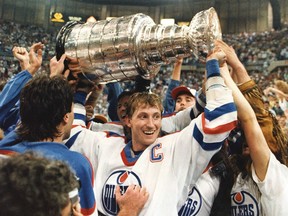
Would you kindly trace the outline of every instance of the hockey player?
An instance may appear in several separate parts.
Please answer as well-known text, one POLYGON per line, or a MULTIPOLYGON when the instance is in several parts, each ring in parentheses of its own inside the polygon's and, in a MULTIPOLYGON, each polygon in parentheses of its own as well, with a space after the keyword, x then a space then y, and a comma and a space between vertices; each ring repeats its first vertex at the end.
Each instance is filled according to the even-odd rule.
MULTIPOLYGON (((37 49, 42 49, 42 45, 38 43, 32 46, 29 56, 25 49, 21 47, 17 47, 12 50, 17 54, 19 60, 28 58, 28 62, 31 67, 24 66, 24 70, 17 75, 8 82, 1 96, 0 104, 3 106, 0 108, 3 119, 8 112, 15 104, 19 97, 20 97, 22 107, 17 107, 21 111, 23 122, 20 123, 20 129, 13 131, 4 138, 0 143, 0 158, 24 152, 30 150, 40 152, 47 157, 66 161, 75 170, 81 181, 82 188, 79 192, 82 205, 82 213, 85 215, 97 215, 97 211, 94 211, 96 204, 95 205, 94 193, 92 187, 93 181, 92 170, 90 164, 87 159, 80 154, 68 150, 61 141, 69 137, 73 116, 73 112, 65 114, 62 121, 61 116, 67 109, 72 109, 72 92, 65 78, 68 75, 66 70, 65 76, 59 76, 63 71, 65 55, 64 54, 58 62, 55 57, 51 59, 50 64, 51 73, 50 78, 45 76, 34 78, 24 89, 21 97, 19 95, 22 88, 33 76, 41 64, 42 60, 41 50, 35 53, 37 49), (53 129, 53 125, 58 128, 53 129), (56 122, 60 122, 58 126, 56 122)), ((147 200, 148 194, 145 188, 132 187, 125 194, 116 193, 117 202, 121 208, 118 216, 136 216, 147 200), (132 205, 129 201, 136 199, 138 200, 132 205)))
MULTIPOLYGON (((71 143, 71 149, 85 154, 91 161, 95 169, 95 176, 97 180, 95 186, 99 213, 107 215, 116 215, 118 211, 114 195, 116 186, 120 185, 123 192, 132 183, 146 188, 149 193, 149 198, 140 215, 176 215, 187 198, 189 185, 195 183, 207 165, 212 156, 219 150, 229 133, 236 125, 237 115, 230 90, 226 88, 219 72, 218 60, 224 61, 226 55, 220 51, 211 54, 207 59, 207 83, 206 87, 207 105, 203 114, 194 120, 185 128, 179 132, 158 138, 161 126, 162 102, 157 95, 150 93, 137 93, 130 97, 127 109, 126 123, 131 130, 131 141, 125 143, 125 138, 106 132, 95 132, 85 129, 78 120, 79 126, 75 127, 73 134, 79 134, 71 143)), ((75 110, 84 106, 80 104, 75 104, 75 110)))
MULTIPOLYGON (((9 110, 8 107, 13 107, 18 99, 20 100, 20 115, 21 121, 18 126, 1 140, 0 145, 0 154, 8 155, 20 153, 31 150, 40 152, 46 156, 68 162, 82 182, 82 188, 79 193, 81 199, 82 213, 85 215, 90 215, 97 214, 94 194, 93 191, 93 171, 89 161, 83 155, 71 151, 64 145, 63 140, 69 137, 74 116, 73 107, 73 92, 67 81, 63 76, 55 75, 62 72, 64 67, 63 63, 65 56, 64 54, 58 63, 54 57, 50 65, 51 71, 50 78, 46 75, 35 77, 23 88, 20 96, 20 92, 22 85, 21 80, 27 82, 36 73, 35 66, 40 65, 32 63, 33 73, 28 69, 21 72, 10 82, 7 83, 1 95, 1 104, 5 104, 1 108, 1 110, 9 110)), ((39 44, 32 51, 32 58, 40 57, 42 61, 42 52, 38 51, 39 56, 34 52, 38 49, 43 49, 39 44)))
POLYGON ((31 80, 22 90, 20 98, 20 113, 21 121, 18 127, 7 135, 0 143, 0 153, 7 155, 25 152, 29 150, 38 151, 48 157, 68 162, 82 182, 82 187, 79 192, 81 200, 82 212, 85 215, 93 215, 96 205, 93 190, 93 171, 89 161, 83 155, 71 151, 61 142, 69 136, 74 115, 73 110, 73 93, 67 81, 63 77, 55 76, 51 78, 47 76, 39 76, 31 80))
MULTIPOLYGON (((76 125, 81 123, 83 127, 86 127, 93 131, 97 132, 102 131, 107 131, 118 134, 118 135, 123 136, 130 138, 129 131, 125 121, 126 115, 126 110, 127 102, 129 98, 134 92, 130 91, 123 91, 118 98, 118 104, 117 111, 120 121, 103 123, 97 123, 91 121, 85 124, 85 117, 86 119, 85 113, 86 111, 84 107, 76 107, 75 112, 75 117, 76 125), (77 120, 81 120, 78 123, 77 120)), ((175 132, 183 129, 189 124, 191 120, 195 118, 204 111, 205 100, 205 95, 202 93, 196 97, 196 105, 188 108, 179 113, 175 113, 165 114, 162 119, 162 125, 161 130, 162 134, 166 134, 175 132)), ((75 95, 75 102, 85 105, 85 99, 87 94, 82 92, 77 91, 75 95)))

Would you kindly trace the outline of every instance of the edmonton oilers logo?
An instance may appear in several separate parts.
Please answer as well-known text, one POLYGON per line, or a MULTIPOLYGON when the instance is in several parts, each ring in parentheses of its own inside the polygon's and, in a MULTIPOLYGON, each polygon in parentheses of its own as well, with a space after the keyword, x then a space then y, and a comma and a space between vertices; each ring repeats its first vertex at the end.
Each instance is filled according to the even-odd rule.
POLYGON ((124 193, 130 184, 134 184, 137 185, 142 186, 141 182, 139 178, 134 172, 125 170, 119 170, 114 172, 107 178, 107 179, 102 189, 102 200, 103 206, 107 214, 112 215, 117 215, 119 209, 117 205, 116 200, 115 193, 116 185, 120 186, 121 193, 124 193), (125 181, 128 177, 129 175, 129 184, 125 183, 125 181))
POLYGON ((245 191, 240 191, 242 192, 238 192, 231 195, 231 215, 236 216, 257 216, 261 213, 259 213, 259 208, 257 200, 249 193, 245 191))
POLYGON ((197 215, 197 214, 201 208, 202 204, 202 198, 200 192, 194 187, 193 187, 188 196, 188 198, 185 203, 181 208, 179 212, 178 213, 179 216, 193 216, 197 215))

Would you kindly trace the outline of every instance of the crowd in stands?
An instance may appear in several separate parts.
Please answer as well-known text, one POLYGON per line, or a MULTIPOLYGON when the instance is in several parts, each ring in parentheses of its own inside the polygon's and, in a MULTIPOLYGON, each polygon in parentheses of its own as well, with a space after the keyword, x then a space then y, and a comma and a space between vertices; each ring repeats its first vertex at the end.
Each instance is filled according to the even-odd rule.
MULTIPOLYGON (((279 67, 272 71, 267 71, 268 67, 272 61, 283 60, 288 60, 288 28, 284 27, 281 31, 269 31, 258 33, 241 33, 237 34, 223 35, 223 39, 227 44, 232 45, 241 61, 246 67, 250 75, 263 90, 274 85, 273 80, 279 80, 288 81, 288 67, 279 67)), ((33 25, 26 25, 5 21, 0 21, 0 89, 1 83, 20 71, 20 67, 18 61, 13 58, 12 51, 13 46, 29 47, 32 43, 41 42, 45 45, 43 52, 43 63, 40 69, 43 72, 47 71, 49 65, 49 61, 55 54, 55 47, 56 37, 58 32, 48 32, 43 28, 33 25)), ((151 83, 151 90, 164 98, 170 80, 170 76, 173 69, 173 63, 162 66, 160 71, 151 83)), ((181 75, 181 84, 197 90, 201 87, 204 74, 202 70, 196 71, 184 71, 181 75)), ((99 98, 95 108, 97 112, 107 115, 107 91, 103 90, 103 96, 99 98)), ((194 65, 198 68, 203 68, 203 64, 192 58, 185 58, 182 65, 194 65)), ((133 82, 121 82, 122 89, 129 89, 133 88, 133 82)))

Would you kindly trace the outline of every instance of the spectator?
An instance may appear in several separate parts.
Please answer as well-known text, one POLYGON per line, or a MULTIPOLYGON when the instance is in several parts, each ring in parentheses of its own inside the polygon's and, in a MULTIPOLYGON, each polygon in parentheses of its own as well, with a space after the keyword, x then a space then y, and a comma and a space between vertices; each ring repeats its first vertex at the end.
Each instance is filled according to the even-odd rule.
POLYGON ((188 107, 194 106, 196 102, 195 103, 196 91, 195 89, 191 89, 184 86, 180 86, 175 88, 174 88, 171 93, 172 97, 176 103, 174 112, 178 112, 181 111, 188 107))

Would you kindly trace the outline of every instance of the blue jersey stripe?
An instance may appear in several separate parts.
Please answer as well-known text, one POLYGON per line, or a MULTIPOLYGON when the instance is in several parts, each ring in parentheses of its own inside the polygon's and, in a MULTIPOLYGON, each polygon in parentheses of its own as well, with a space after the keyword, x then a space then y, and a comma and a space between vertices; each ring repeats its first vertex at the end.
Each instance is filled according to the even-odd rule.
POLYGON ((70 150, 71 147, 74 143, 81 131, 78 132, 71 137, 69 139, 65 144, 70 150))
POLYGON ((82 121, 86 122, 86 116, 82 114, 76 113, 74 113, 74 118, 78 120, 82 120, 82 121))
POLYGON ((224 140, 219 142, 207 143, 203 141, 203 135, 197 126, 196 124, 193 131, 193 136, 199 144, 203 150, 210 151, 218 149, 223 145, 224 141, 224 140))
POLYGON ((224 114, 225 114, 229 113, 234 112, 236 111, 236 107, 234 103, 231 102, 231 103, 226 104, 216 108, 217 109, 215 109, 211 111, 206 108, 205 107, 204 113, 205 111, 205 119, 209 120, 210 121, 211 121, 223 115, 224 114))

